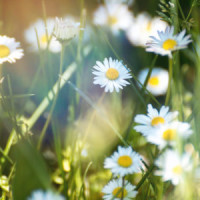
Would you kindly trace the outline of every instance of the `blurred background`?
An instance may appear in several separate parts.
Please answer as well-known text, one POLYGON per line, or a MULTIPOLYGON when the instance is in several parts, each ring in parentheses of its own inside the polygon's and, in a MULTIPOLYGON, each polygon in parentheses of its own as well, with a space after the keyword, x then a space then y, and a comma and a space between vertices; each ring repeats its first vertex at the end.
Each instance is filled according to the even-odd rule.
MULTIPOLYGON (((129 139, 130 143, 136 150, 142 154, 151 154, 151 152, 145 152, 145 148, 150 145, 145 142, 132 128, 132 121, 135 114, 142 110, 146 113, 146 108, 141 101, 138 95, 131 86, 126 88, 120 95, 104 94, 103 89, 98 86, 93 84, 92 68, 95 64, 97 60, 102 61, 106 57, 120 58, 130 69, 136 77, 142 69, 150 67, 154 55, 150 53, 146 53, 145 48, 134 46, 129 42, 124 31, 122 31, 116 36, 108 29, 101 28, 92 25, 94 12, 103 1, 97 0, 40 0, 0 0, 0 34, 15 38, 19 42, 24 50, 24 57, 16 62, 15 64, 5 63, 1 66, 0 72, 3 77, 10 76, 12 88, 14 94, 34 94, 34 96, 25 98, 16 99, 15 104, 16 114, 29 118, 54 84, 58 78, 60 53, 33 52, 29 51, 30 46, 25 39, 25 31, 39 19, 71 16, 80 21, 82 8, 84 7, 86 12, 86 27, 83 34, 85 34, 81 47, 81 53, 82 57, 79 61, 77 56, 79 41, 75 39, 65 48, 64 65, 64 70, 75 60, 78 64, 78 69, 70 79, 75 85, 97 105, 112 124, 124 137, 129 139), (44 71, 40 74, 38 80, 32 85, 36 73, 39 66, 42 66, 44 71), (89 53, 85 56, 84 52, 85 47, 89 48, 89 53), (41 63, 41 57, 45 58, 41 63)), ((85 169, 89 160, 93 160, 94 164, 90 172, 90 180, 93 184, 94 198, 91 194, 91 199, 101 199, 99 192, 103 181, 104 185, 110 174, 106 172, 102 173, 103 161, 116 147, 119 141, 112 128, 96 112, 84 99, 79 96, 69 84, 66 84, 60 92, 53 117, 57 124, 57 130, 62 140, 62 145, 65 149, 64 153, 66 168, 66 172, 68 169, 68 158, 71 153, 67 147, 71 145, 77 148, 84 149, 83 154, 87 156, 89 151, 90 159, 83 161, 83 169, 85 169), (96 176, 92 176, 97 172, 96 176)), ((190 54, 187 51, 181 59, 181 68, 186 89, 189 91, 189 99, 193 93, 194 76, 194 62, 188 60, 190 54)), ((136 16, 144 11, 148 12, 151 17, 157 16, 156 11, 160 9, 158 5, 160 0, 135 0, 133 4, 129 8, 133 15, 136 16)), ((49 125, 42 148, 43 155, 52 169, 57 167, 54 149, 53 134, 52 126, 49 125)), ((1 108, 0 135, 0 146, 4 148, 13 127, 8 117, 1 108)), ((31 130, 30 134, 36 144, 49 113, 50 107, 48 107, 31 130)), ((168 69, 168 58, 159 56, 155 66, 168 69)), ((180 1, 184 13, 188 13, 188 5, 191 5, 192 0, 180 1)), ((7 82, 5 80, 3 87, 6 95, 9 95, 7 82)), ((156 98, 163 105, 165 97, 162 95, 156 98)), ((59 175, 55 174, 55 183, 59 185, 59 175)), ((136 89, 141 92, 137 84, 134 82, 136 89)), ((148 97, 145 101, 153 104, 148 97)), ((196 20, 196 26, 197 28, 200 20, 196 20)), ((180 103, 175 100, 175 104, 180 103)))

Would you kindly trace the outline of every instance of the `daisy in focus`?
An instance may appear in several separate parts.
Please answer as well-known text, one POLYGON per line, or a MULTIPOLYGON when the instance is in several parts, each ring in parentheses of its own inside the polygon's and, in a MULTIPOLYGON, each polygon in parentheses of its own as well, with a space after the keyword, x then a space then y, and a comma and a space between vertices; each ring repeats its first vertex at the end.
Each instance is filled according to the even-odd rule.
POLYGON ((15 38, 11 38, 6 36, 0 36, 0 64, 5 63, 3 62, 15 63, 17 59, 21 59, 23 57, 24 53, 23 54, 23 49, 20 48, 20 43, 15 41, 15 38))
POLYGON ((172 55, 172 52, 176 50, 188 48, 187 47, 190 42, 192 42, 191 37, 190 35, 184 35, 186 34, 186 30, 184 30, 178 34, 174 35, 174 28, 173 26, 171 27, 168 26, 165 30, 166 31, 158 31, 158 37, 153 36, 149 36, 152 40, 147 43, 146 51, 151 52, 155 52, 153 53, 159 54, 163 56, 168 55, 171 59, 172 55))
POLYGON ((158 146, 159 149, 162 149, 168 145, 173 146, 175 146, 179 138, 180 139, 187 139, 192 133, 191 127, 189 123, 183 122, 171 122, 173 123, 166 124, 159 127, 158 129, 154 130, 150 130, 148 134, 146 137, 147 141, 158 146))
POLYGON ((163 181, 171 181, 172 183, 172 184, 176 185, 182 182, 183 182, 184 176, 183 178, 184 173, 188 172, 191 170, 192 170, 193 163, 191 157, 191 155, 187 153, 182 154, 184 155, 179 155, 176 151, 170 150, 168 150, 156 160, 155 165, 160 169, 155 172, 156 175, 161 176, 162 176, 163 181))
POLYGON ((140 155, 134 151, 133 151, 131 147, 126 148, 119 146, 117 152, 113 152, 115 153, 110 157, 105 159, 104 166, 105 167, 103 168, 110 169, 113 174, 117 176, 118 175, 120 175, 122 177, 128 174, 136 173, 141 172, 142 165, 141 160, 142 159, 140 155))
POLYGON ((160 19, 159 17, 155 17, 153 18, 149 16, 150 15, 145 12, 140 14, 133 20, 133 21, 130 27, 127 31, 126 34, 128 39, 131 43, 132 45, 137 46, 146 47, 146 44, 149 39, 149 36, 155 36, 157 35, 157 31, 163 31, 166 29, 167 25, 167 23, 161 20, 160 19))
POLYGON ((151 104, 148 104, 147 109, 147 115, 141 114, 136 115, 134 121, 141 125, 136 125, 134 128, 136 131, 141 133, 145 136, 147 136, 151 133, 149 132, 153 132, 162 125, 168 124, 174 121, 177 117, 178 113, 177 111, 173 112, 169 112, 169 107, 163 106, 161 108, 159 112, 157 109, 153 108, 151 104))
POLYGON ((114 60, 111 58, 107 59, 106 57, 103 62, 97 61, 95 66, 93 68, 96 70, 92 72, 95 75, 93 84, 99 84, 101 87, 105 87, 105 92, 112 92, 115 90, 117 92, 125 86, 129 84, 129 82, 124 79, 128 79, 132 78, 131 74, 130 74, 128 69, 126 67, 122 62, 123 61, 114 60))
POLYGON ((106 200, 120 200, 122 197, 123 195, 123 200, 130 200, 136 196, 138 192, 134 189, 137 187, 134 186, 126 180, 125 179, 124 186, 123 188, 123 182, 121 178, 117 180, 112 180, 104 187, 102 191, 104 194, 103 199, 106 200))
POLYGON ((36 192, 35 190, 27 200, 64 200, 66 199, 62 196, 51 191, 46 191, 46 192, 41 190, 37 190, 36 192))
POLYGON ((27 42, 31 45, 30 48, 31 51, 38 51, 38 41, 39 43, 40 49, 45 50, 47 47, 49 41, 49 51, 54 52, 52 53, 57 53, 61 51, 61 46, 59 42, 54 38, 56 37, 51 37, 53 31, 54 25, 54 19, 50 18, 49 17, 46 21, 47 28, 46 26, 45 28, 45 24, 43 20, 41 19, 39 19, 33 24, 25 31, 25 38, 27 42), (37 35, 38 35, 38 39, 37 40, 37 35), (37 30, 35 32, 35 28, 37 30), (37 31, 37 34, 36 36, 36 32, 37 31))
MULTIPOLYGON (((167 91, 168 87, 169 75, 167 70, 160 68, 153 68, 151 75, 147 83, 146 89, 155 96, 157 96, 164 95, 167 91)), ((139 79, 140 83, 144 84, 147 76, 148 74, 149 69, 145 69, 141 71, 138 76, 138 81, 139 79)))
POLYGON ((113 33, 115 34, 119 33, 120 30, 125 30, 131 25, 133 18, 132 14, 129 10, 127 4, 117 3, 113 1, 107 1, 106 0, 105 5, 100 5, 94 13, 94 17, 93 22, 95 25, 102 26, 106 26, 110 27, 113 33))
POLYGON ((74 20, 65 18, 66 19, 58 18, 56 16, 55 23, 53 34, 59 42, 64 43, 69 41, 75 37, 76 36, 77 36, 80 30, 80 23, 78 22, 74 22, 74 20))

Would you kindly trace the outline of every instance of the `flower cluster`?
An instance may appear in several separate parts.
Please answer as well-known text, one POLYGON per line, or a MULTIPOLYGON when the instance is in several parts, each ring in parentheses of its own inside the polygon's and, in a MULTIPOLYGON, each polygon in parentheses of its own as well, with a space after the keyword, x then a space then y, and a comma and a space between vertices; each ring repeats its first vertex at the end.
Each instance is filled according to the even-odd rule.
POLYGON ((114 176, 120 178, 112 180, 104 187, 102 191, 104 194, 104 199, 107 200, 112 200, 110 199, 119 200, 123 194, 124 200, 129 200, 137 195, 137 191, 135 190, 135 186, 134 186, 130 183, 124 179, 126 175, 141 172, 142 167, 141 156, 133 150, 130 146, 126 148, 120 146, 119 145, 117 153, 116 151, 112 156, 105 159, 104 166, 106 169, 110 169, 114 176))
POLYGON ((163 106, 161 107, 160 111, 154 108, 149 104, 147 108, 147 115, 141 114, 136 115, 134 121, 139 124, 133 127, 138 132, 139 132, 145 137, 147 141, 157 146, 161 150, 167 149, 158 159, 154 164, 160 168, 156 173, 157 175, 161 175, 164 181, 171 180, 173 184, 178 184, 181 179, 184 172, 192 168, 191 157, 189 153, 183 153, 181 156, 176 150, 177 145, 178 147, 178 142, 186 140, 192 133, 192 131, 189 123, 185 122, 181 122, 177 120, 178 113, 177 111, 173 112, 169 112, 169 107, 163 106))

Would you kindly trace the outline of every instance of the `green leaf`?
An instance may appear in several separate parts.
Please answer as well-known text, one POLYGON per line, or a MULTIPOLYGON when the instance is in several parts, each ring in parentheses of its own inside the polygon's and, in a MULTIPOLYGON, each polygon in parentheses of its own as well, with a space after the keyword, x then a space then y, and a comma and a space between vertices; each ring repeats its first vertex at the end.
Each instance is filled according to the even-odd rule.
POLYGON ((30 196, 33 190, 40 189, 48 189, 51 187, 50 182, 50 177, 47 168, 43 159, 42 158, 33 146, 27 141, 21 140, 14 148, 14 156, 12 157, 16 158, 16 170, 14 178, 12 188, 13 186, 13 199, 16 200, 26 200, 28 196, 30 196))

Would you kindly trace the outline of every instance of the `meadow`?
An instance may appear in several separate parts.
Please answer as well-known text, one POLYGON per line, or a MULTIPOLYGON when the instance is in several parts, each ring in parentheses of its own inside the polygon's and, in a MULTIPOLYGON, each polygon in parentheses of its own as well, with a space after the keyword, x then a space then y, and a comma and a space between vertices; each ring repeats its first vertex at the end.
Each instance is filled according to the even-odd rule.
POLYGON ((0 189, 0 200, 142 200, 196 200, 200 199, 200 72, 200 0, 60 0, 56 1, 50 0, 0 0, 0 189))

